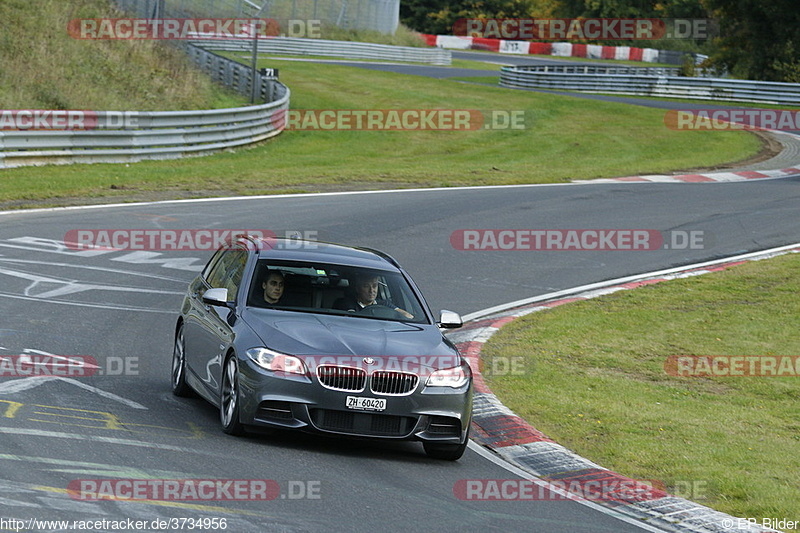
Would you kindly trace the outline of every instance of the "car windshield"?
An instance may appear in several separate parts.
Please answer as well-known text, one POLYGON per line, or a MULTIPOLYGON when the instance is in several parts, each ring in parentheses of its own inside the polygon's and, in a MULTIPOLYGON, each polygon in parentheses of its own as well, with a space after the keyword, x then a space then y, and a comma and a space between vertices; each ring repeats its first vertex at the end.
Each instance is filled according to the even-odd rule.
POLYGON ((260 259, 257 263, 248 294, 248 306, 337 315, 343 315, 417 323, 429 323, 421 303, 408 283, 400 273, 396 272, 338 265, 302 262, 279 261, 260 259))

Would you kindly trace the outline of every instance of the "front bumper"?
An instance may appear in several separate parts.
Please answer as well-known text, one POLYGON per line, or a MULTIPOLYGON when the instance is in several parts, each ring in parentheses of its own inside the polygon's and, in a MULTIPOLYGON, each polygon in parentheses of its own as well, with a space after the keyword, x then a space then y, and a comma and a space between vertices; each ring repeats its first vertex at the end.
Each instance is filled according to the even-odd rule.
POLYGON ((472 412, 472 380, 461 388, 426 387, 421 382, 410 395, 383 395, 365 391, 360 393, 332 390, 321 385, 315 376, 277 376, 263 369, 248 359, 240 360, 240 419, 243 424, 255 427, 293 429, 313 433, 375 439, 415 440, 448 444, 461 444, 466 439, 472 412), (361 396, 386 399, 386 409, 378 412, 347 409, 346 403, 347 396, 361 396))

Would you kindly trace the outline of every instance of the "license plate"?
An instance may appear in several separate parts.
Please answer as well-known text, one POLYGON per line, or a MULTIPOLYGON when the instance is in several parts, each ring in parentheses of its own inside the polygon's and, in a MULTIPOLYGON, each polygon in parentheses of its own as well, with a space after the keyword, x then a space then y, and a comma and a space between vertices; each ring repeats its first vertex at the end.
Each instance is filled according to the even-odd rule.
POLYGON ((346 407, 350 409, 358 410, 381 411, 386 410, 386 399, 365 397, 346 396, 346 407))

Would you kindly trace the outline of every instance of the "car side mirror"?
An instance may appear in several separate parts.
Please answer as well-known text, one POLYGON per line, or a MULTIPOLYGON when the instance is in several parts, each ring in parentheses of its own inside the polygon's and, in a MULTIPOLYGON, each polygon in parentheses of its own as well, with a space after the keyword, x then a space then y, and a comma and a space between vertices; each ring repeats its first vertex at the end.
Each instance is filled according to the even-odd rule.
POLYGON ((437 324, 440 327, 449 329, 462 327, 463 323, 461 316, 457 313, 447 310, 441 310, 439 320, 437 324))
POLYGON ((202 297, 203 302, 209 305, 215 306, 230 307, 228 301, 228 288, 213 288, 206 290, 202 297))

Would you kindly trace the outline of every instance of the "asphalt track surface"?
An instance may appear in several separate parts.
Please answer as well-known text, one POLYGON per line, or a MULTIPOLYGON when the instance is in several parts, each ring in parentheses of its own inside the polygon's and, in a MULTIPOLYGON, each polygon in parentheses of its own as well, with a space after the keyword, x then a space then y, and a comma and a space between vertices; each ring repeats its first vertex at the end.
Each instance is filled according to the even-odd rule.
POLYGON ((643 531, 640 527, 575 501, 461 501, 452 488, 463 479, 516 479, 515 475, 471 449, 454 464, 428 459, 417 443, 383 443, 326 439, 295 434, 236 439, 220 433, 216 409, 197 399, 177 399, 169 391, 172 334, 182 291, 211 253, 197 251, 134 253, 125 251, 77 252, 59 244, 72 229, 258 229, 315 232, 319 239, 378 248, 395 256, 418 282, 434 310, 446 308, 465 314, 523 298, 598 281, 792 243, 800 240, 800 177, 739 183, 675 184, 582 184, 295 196, 117 206, 86 209, 7 213, 0 215, 0 355, 43 353, 94 357, 103 372, 77 379, 0 378, 0 502, 2 517, 72 520, 183 518, 226 518, 228 531, 513 531, 612 532, 643 531), (160 479, 275 480, 282 494, 272 501, 151 502, 75 500, 65 490, 79 479, 160 479), (653 250, 573 251, 461 251, 450 242, 454 231, 480 229, 644 229, 659 231, 667 246, 653 250), (685 247, 682 239, 690 232, 702 236, 699 246, 685 247))

